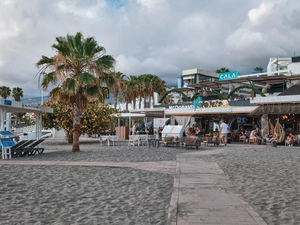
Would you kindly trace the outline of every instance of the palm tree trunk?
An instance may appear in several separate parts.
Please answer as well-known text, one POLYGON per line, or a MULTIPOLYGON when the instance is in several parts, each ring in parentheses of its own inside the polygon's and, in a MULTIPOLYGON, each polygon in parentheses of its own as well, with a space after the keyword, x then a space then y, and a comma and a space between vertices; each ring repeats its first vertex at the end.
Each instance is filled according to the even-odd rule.
POLYGON ((75 103, 74 102, 73 109, 73 139, 72 152, 78 152, 80 151, 79 142, 79 137, 81 132, 80 125, 80 113, 75 103))
POLYGON ((141 97, 139 97, 139 109, 141 109, 141 105, 142 101, 141 97))
POLYGON ((149 98, 149 106, 147 107, 151 108, 151 101, 152 97, 150 95, 149 98))
POLYGON ((114 96, 114 109, 116 112, 118 100, 118 96, 116 93, 114 96))

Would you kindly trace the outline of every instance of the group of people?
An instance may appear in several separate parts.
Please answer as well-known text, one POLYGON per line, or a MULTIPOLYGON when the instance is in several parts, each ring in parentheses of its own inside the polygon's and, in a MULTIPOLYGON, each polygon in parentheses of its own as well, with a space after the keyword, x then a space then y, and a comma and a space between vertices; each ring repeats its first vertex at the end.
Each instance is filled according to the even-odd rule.
MULTIPOLYGON (((275 131, 273 132, 271 128, 266 136, 262 135, 262 131, 258 128, 260 127, 257 127, 251 131, 249 129, 243 130, 240 133, 240 137, 244 137, 244 142, 250 142, 250 140, 252 140, 254 144, 258 144, 259 142, 260 141, 265 138, 267 143, 271 143, 276 142, 280 139, 280 135, 275 131), (262 137, 263 136, 265 137, 262 137)), ((290 132, 287 136, 285 141, 286 145, 290 146, 293 145, 294 135, 290 132)))
MULTIPOLYGON (((220 137, 220 142, 221 146, 226 146, 227 144, 227 135, 229 131, 230 133, 230 129, 227 123, 226 124, 224 120, 221 120, 220 123, 220 134, 219 139, 220 137)), ((190 127, 185 130, 185 135, 188 136, 197 136, 198 138, 202 138, 204 134, 205 130, 200 128, 200 127, 196 125, 197 126, 190 127)))
POLYGON ((204 130, 202 129, 198 126, 192 126, 194 127, 190 127, 185 130, 185 136, 197 136, 198 138, 202 138, 203 136, 204 130))

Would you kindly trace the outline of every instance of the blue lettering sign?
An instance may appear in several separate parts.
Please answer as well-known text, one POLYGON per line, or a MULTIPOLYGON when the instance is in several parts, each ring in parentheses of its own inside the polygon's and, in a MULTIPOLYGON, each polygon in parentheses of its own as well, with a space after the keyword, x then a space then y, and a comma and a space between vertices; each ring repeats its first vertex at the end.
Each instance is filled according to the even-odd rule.
POLYGON ((222 80, 228 80, 237 79, 238 77, 238 71, 233 71, 229 72, 221 73, 219 74, 219 78, 220 82, 222 80))

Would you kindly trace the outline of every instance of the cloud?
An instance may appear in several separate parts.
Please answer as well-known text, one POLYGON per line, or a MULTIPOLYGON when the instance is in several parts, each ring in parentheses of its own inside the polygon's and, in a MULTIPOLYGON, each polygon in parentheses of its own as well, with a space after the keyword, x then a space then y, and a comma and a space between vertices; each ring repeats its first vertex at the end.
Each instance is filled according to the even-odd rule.
POLYGON ((225 1, 211 0, 196 1, 192 0, 181 1, 165 0, 76 0, 72 1, 60 0, 45 1, 35 0, 29 2, 16 0, 0 1, 0 84, 12 87, 17 86, 23 88, 25 95, 37 96, 41 93, 36 75, 38 71, 34 64, 44 55, 52 57, 55 53, 51 46, 55 41, 55 37, 82 32, 85 37, 92 36, 117 60, 116 69, 128 75, 136 75, 150 73, 157 75, 166 81, 168 85, 176 85, 177 79, 184 69, 198 68, 213 71, 222 67, 227 67, 233 70, 239 70, 240 74, 252 72, 254 67, 261 66, 265 68, 270 57, 287 57, 299 53, 298 40, 300 34, 299 17, 300 2, 288 0, 246 0, 242 5, 240 0, 229 0, 225 1))

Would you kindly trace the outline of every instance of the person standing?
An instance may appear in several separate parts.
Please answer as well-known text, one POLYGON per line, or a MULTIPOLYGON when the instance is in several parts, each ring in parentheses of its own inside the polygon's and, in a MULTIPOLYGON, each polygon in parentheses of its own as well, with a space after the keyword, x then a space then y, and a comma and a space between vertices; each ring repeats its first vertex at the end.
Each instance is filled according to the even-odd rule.
POLYGON ((138 132, 137 131, 138 122, 135 122, 132 128, 132 135, 134 135, 138 132))
POLYGON ((223 121, 225 120, 221 120, 220 129, 220 143, 222 146, 226 146, 227 144, 227 135, 229 131, 229 126, 223 121))

